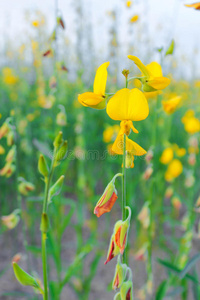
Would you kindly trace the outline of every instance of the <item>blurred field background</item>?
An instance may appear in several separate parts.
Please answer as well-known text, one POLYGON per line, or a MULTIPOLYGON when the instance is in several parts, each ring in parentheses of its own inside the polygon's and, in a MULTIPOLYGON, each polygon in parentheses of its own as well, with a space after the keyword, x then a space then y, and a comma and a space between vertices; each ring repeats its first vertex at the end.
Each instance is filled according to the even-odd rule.
MULTIPOLYGON (((150 115, 146 121, 138 124, 139 133, 135 141, 148 151, 146 157, 135 158, 135 168, 127 170, 127 198, 133 213, 129 251, 129 263, 134 273, 133 280, 135 299, 146 299, 142 292, 147 278, 145 269, 148 219, 149 213, 145 206, 150 194, 153 198, 153 218, 154 236, 153 259, 155 283, 153 294, 149 299, 156 299, 160 286, 172 275, 166 299, 200 299, 199 280, 199 246, 200 166, 199 152, 200 122, 200 41, 199 37, 200 11, 183 6, 186 2, 177 0, 163 1, 156 0, 142 1, 91 1, 87 0, 67 1, 1 1, 0 26, 1 32, 0 43, 0 183, 0 299, 42 299, 29 288, 20 286, 14 277, 11 265, 13 257, 17 254, 21 264, 27 271, 31 270, 38 279, 42 279, 40 248, 40 218, 43 195, 43 183, 37 169, 39 153, 51 158, 53 139, 60 130, 68 141, 68 155, 56 172, 56 176, 65 175, 65 181, 60 195, 56 197, 50 207, 51 225, 48 241, 49 269, 51 266, 50 283, 50 299, 89 300, 113 299, 111 283, 115 266, 112 261, 108 269, 103 264, 114 222, 120 215, 120 203, 114 206, 112 216, 106 214, 99 220, 93 213, 94 206, 108 183, 121 166, 121 157, 113 156, 110 150, 119 128, 102 110, 98 111, 81 106, 77 99, 79 94, 92 89, 96 68, 105 61, 110 61, 107 90, 112 93, 124 87, 124 78, 121 73, 123 69, 129 69, 132 75, 138 75, 138 70, 128 58, 127 54, 136 55, 146 64, 155 60, 162 65, 163 74, 171 79, 169 87, 160 94, 149 98, 150 115), (177 97, 181 99, 175 109, 164 106, 164 102, 177 97), (173 39, 176 44, 171 54, 165 55, 173 39), (12 150, 16 156, 10 164, 7 155, 12 150), (3 135, 5 124, 9 125, 9 131, 3 135), (27 189, 22 183, 30 183, 27 189), (185 273, 180 273, 187 266, 185 273)), ((129 87, 140 86, 135 80, 129 87)))

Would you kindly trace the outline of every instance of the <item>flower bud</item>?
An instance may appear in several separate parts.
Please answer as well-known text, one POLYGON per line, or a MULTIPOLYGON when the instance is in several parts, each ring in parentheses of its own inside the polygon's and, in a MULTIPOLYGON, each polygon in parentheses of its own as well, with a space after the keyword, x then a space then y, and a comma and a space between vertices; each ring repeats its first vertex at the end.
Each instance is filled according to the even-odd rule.
POLYGON ((10 129, 8 122, 5 121, 1 127, 0 128, 0 139, 8 134, 8 133, 10 129))
POLYGON ((34 190, 35 188, 35 187, 32 183, 25 181, 23 181, 18 185, 18 189, 21 194, 25 196, 28 195, 29 192, 34 190))
POLYGON ((2 224, 6 227, 8 228, 6 229, 12 229, 16 227, 19 222, 20 219, 18 215, 19 211, 17 208, 15 211, 14 211, 10 214, 6 216, 2 216, 1 218, 2 224))
POLYGON ((120 250, 118 246, 116 245, 115 240, 115 236, 114 233, 111 237, 110 241, 109 250, 108 248, 107 258, 104 264, 105 265, 116 256, 120 253, 120 250))
POLYGON ((0 176, 6 176, 4 177, 9 178, 14 172, 16 168, 15 165, 14 165, 11 163, 6 163, 6 164, 0 171, 0 176))
POLYGON ((132 281, 128 280, 129 281, 124 282, 121 287, 120 292, 121 300, 133 300, 133 286, 132 281))
POLYGON ((40 288, 37 282, 34 277, 31 276, 27 273, 21 268, 19 267, 17 263, 13 262, 13 268, 16 279, 20 282, 19 283, 25 286, 31 286, 35 288, 40 288))
POLYGON ((118 256, 118 261, 115 269, 115 273, 112 285, 112 287, 115 291, 118 288, 120 288, 125 279, 127 271, 127 266, 126 264, 122 264, 120 260, 120 256, 118 256))
POLYGON ((172 204, 175 209, 179 212, 182 206, 182 204, 179 198, 177 197, 173 197, 171 201, 172 201, 172 204))
POLYGON ((127 238, 130 225, 131 211, 130 207, 127 206, 126 208, 129 212, 129 214, 126 220, 124 221, 121 220, 116 223, 114 228, 115 242, 118 247, 119 247, 121 255, 122 255, 124 251, 127 244, 127 238))
POLYGON ((148 180, 151 176, 153 172, 153 168, 150 166, 148 166, 143 175, 143 179, 146 180, 148 180))
POLYGON ((64 142, 56 154, 56 159, 54 159, 58 162, 62 160, 65 156, 67 152, 68 147, 68 143, 69 142, 65 141, 64 142))
POLYGON ((60 131, 55 139, 53 143, 54 147, 57 149, 60 147, 63 142, 63 135, 62 131, 60 131))
POLYGON ((58 113, 56 117, 56 123, 60 126, 66 126, 67 124, 67 118, 65 113, 61 111, 61 112, 58 113))
POLYGON ((10 130, 7 135, 7 144, 8 146, 12 146, 14 142, 14 132, 10 130))
POLYGON ((14 162, 12 161, 15 160, 16 152, 16 146, 15 145, 13 146, 12 147, 9 151, 7 155, 5 161, 6 159, 7 164, 8 163, 14 162))
POLYGON ((54 197, 52 196, 58 195, 60 193, 63 183, 65 177, 63 174, 50 189, 49 194, 49 201, 54 197))
POLYGON ((39 158, 38 165, 38 169, 41 175, 44 175, 42 176, 47 177, 49 173, 48 168, 48 166, 45 159, 43 155, 41 154, 39 158))
POLYGON ((150 223, 150 218, 149 203, 147 203, 149 202, 145 203, 137 217, 141 224, 142 224, 143 228, 147 229, 149 227, 150 223))
POLYGON ((119 173, 118 172, 109 183, 104 191, 103 195, 101 197, 97 203, 94 209, 94 214, 96 214, 98 218, 99 217, 105 213, 108 212, 110 212, 112 208, 118 197, 117 196, 117 192, 115 188, 115 181, 116 177, 121 176, 123 175, 119 173))

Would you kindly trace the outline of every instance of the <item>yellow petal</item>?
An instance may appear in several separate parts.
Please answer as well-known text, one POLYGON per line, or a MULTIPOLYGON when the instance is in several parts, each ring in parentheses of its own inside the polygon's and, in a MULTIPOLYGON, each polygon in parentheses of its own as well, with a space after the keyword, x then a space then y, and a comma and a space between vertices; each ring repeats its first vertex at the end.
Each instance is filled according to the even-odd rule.
POLYGON ((186 7, 191 7, 197 9, 195 10, 200 10, 200 2, 196 2, 198 3, 189 4, 185 4, 186 7))
POLYGON ((109 62, 105 62, 97 69, 94 81, 93 89, 94 93, 102 96, 105 95, 105 91, 107 78, 107 67, 108 67, 110 63, 109 62))
POLYGON ((128 55, 128 58, 134 61, 134 62, 140 70, 144 76, 149 77, 151 76, 151 73, 147 68, 140 60, 140 59, 135 56, 131 55, 128 55))
POLYGON ((106 99, 104 99, 104 98, 97 94, 91 92, 88 92, 78 95, 78 101, 84 106, 89 107, 87 106, 92 107, 97 106, 99 104, 106 99))
POLYGON ((166 88, 170 83, 170 79, 169 79, 165 77, 156 77, 153 79, 148 81, 148 85, 158 90, 166 88))
MULTIPOLYGON (((127 151, 133 155, 136 156, 141 156, 145 154, 146 154, 146 152, 143 148, 133 141, 131 140, 126 136, 126 151, 127 151)), ((117 154, 123 155, 124 140, 124 136, 121 134, 119 134, 116 139, 112 147, 112 151, 113 151, 117 154)))
POLYGON ((159 64, 156 62, 152 62, 146 66, 147 70, 155 77, 161 77, 163 76, 162 72, 162 68, 161 68, 160 64, 159 64))
POLYGON ((136 121, 143 120, 148 117, 149 111, 148 103, 144 95, 141 91, 136 88, 130 90, 126 88, 119 90, 110 100, 107 105, 107 113, 111 119, 116 120, 129 120, 136 121))
POLYGON ((178 97, 174 97, 166 101, 162 101, 164 111, 169 114, 173 113, 176 109, 180 103, 182 98, 181 96, 176 96, 178 97))

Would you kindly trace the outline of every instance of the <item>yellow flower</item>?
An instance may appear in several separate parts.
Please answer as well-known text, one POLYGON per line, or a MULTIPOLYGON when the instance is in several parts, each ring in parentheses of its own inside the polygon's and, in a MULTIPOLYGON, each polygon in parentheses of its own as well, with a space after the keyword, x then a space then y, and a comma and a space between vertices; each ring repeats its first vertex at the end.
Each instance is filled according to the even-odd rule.
POLYGON ((130 23, 135 23, 139 18, 139 16, 138 15, 134 15, 130 20, 130 23))
POLYGON ((193 134, 194 134, 200 131, 200 122, 197 118, 193 117, 194 118, 189 118, 184 125, 185 125, 185 129, 188 133, 193 134))
POLYGON ((3 80, 5 84, 10 85, 15 85, 18 81, 18 77, 14 75, 13 70, 11 68, 7 67, 5 67, 5 69, 4 67, 2 71, 3 75, 3 80))
POLYGON ((40 24, 38 20, 34 20, 33 22, 32 20, 32 25, 35 27, 39 27, 40 24))
POLYGON ((176 159, 172 160, 168 166, 168 168, 165 174, 165 177, 166 181, 171 181, 175 178, 176 178, 183 172, 183 168, 182 164, 179 159, 176 159))
POLYGON ((192 110, 188 110, 185 114, 182 119, 182 124, 183 122, 186 132, 187 132, 191 134, 194 134, 200 131, 200 120, 195 117, 194 115, 194 111, 192 110))
POLYGON ((120 129, 120 126, 119 125, 115 125, 113 126, 109 126, 104 130, 103 135, 103 141, 106 143, 108 143, 112 141, 114 136, 114 140, 115 139, 120 129))
POLYGON ((171 147, 167 147, 169 148, 166 148, 163 152, 161 156, 160 161, 162 164, 168 164, 171 160, 172 162, 173 156, 173 149, 171 147))
POLYGON ((180 97, 182 96, 178 96, 174 97, 166 101, 162 101, 164 111, 169 114, 170 114, 174 113, 177 108, 178 107, 180 103, 182 98, 180 97))
POLYGON ((126 5, 128 8, 131 7, 132 3, 132 1, 128 1, 127 0, 126 5))
POLYGON ((179 157, 183 157, 186 153, 186 149, 182 148, 178 148, 176 151, 176 155, 179 157))
POLYGON ((112 151, 118 154, 123 155, 124 141, 124 134, 126 135, 126 167, 134 167, 134 157, 135 155, 139 156, 143 155, 147 152, 136 143, 131 140, 127 137, 130 133, 131 129, 136 133, 138 133, 137 129, 133 125, 132 121, 137 121, 144 120, 149 115, 149 110, 148 103, 143 93, 136 88, 131 90, 125 88, 118 91, 109 101, 106 108, 108 116, 112 119, 121 121, 120 126, 120 130, 116 139, 112 147, 112 151))
POLYGON ((152 62, 146 66, 135 56, 131 55, 128 55, 128 58, 134 61, 134 62, 140 70, 142 73, 143 77, 140 79, 143 85, 143 91, 146 92, 150 92, 158 90, 161 90, 167 87, 170 83, 170 79, 163 77, 162 73, 162 69, 160 65, 156 62, 152 62))
POLYGON ((101 109, 105 108, 106 104, 105 91, 106 87, 107 75, 107 69, 109 65, 109 62, 104 62, 97 70, 96 75, 94 80, 93 91, 94 92, 87 92, 79 95, 78 97, 78 101, 84 106, 93 108, 97 109, 101 109))

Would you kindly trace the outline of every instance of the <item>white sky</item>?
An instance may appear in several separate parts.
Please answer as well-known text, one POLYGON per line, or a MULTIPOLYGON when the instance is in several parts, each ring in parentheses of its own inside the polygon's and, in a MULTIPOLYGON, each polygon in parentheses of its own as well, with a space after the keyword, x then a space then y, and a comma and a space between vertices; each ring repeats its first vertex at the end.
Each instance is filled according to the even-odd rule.
MULTIPOLYGON (((95 43, 95 54, 97 52, 100 60, 106 59, 106 51, 107 47, 105 47, 109 41, 108 29, 111 21, 106 13, 117 7, 118 13, 118 22, 119 38, 121 55, 126 57, 127 53, 127 49, 123 46, 128 40, 135 39, 137 45, 137 37, 140 31, 141 39, 139 44, 139 49, 136 50, 137 54, 144 55, 148 46, 150 53, 155 53, 155 48, 162 46, 167 47, 173 37, 176 42, 176 50, 175 55, 178 60, 179 73, 183 74, 187 71, 186 76, 190 78, 195 72, 195 76, 200 76, 200 53, 194 54, 194 50, 200 50, 200 11, 196 11, 191 8, 186 8, 183 4, 196 2, 193 0, 184 1, 180 0, 132 0, 133 4, 131 8, 127 10, 124 0, 81 0, 84 4, 84 13, 88 23, 91 19, 93 39, 95 43), (140 18, 138 22, 132 25, 134 33, 130 37, 128 21, 133 14, 139 14, 140 18), (185 57, 184 64, 180 61, 185 57), (151 42, 147 43, 148 37, 151 42)), ((55 5, 55 0, 0 0, 0 47, 2 47, 8 38, 19 44, 25 40, 28 29, 27 20, 25 20, 25 11, 33 12, 38 9, 47 17, 49 33, 51 32, 54 25, 55 5)), ((77 24, 76 25, 75 5, 79 0, 57 0, 60 12, 61 11, 66 24, 66 34, 73 42, 77 24)))

